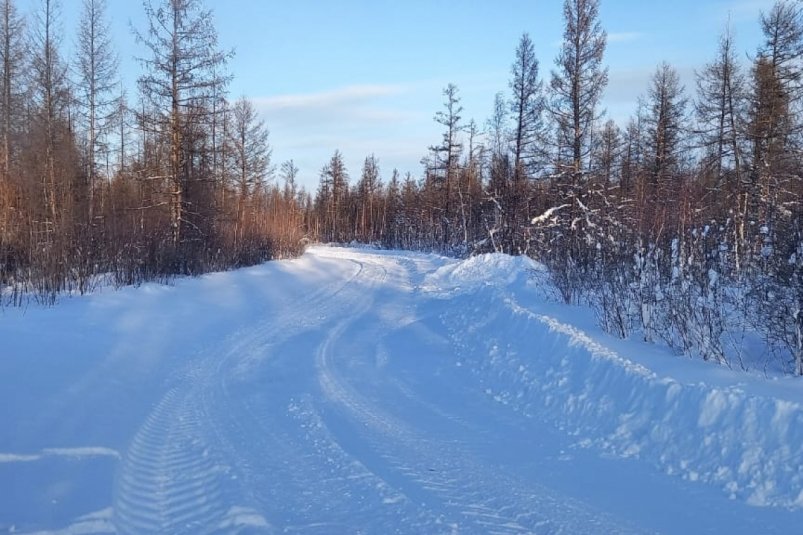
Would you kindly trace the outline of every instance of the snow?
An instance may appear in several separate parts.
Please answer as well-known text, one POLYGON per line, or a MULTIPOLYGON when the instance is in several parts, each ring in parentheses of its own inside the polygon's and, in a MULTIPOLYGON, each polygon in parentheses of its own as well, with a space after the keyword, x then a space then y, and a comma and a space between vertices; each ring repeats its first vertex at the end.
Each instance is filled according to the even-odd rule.
POLYGON ((80 460, 81 458, 99 456, 111 456, 119 459, 120 455, 117 451, 103 447, 81 447, 79 448, 45 448, 41 453, 35 454, 18 454, 0 453, 0 463, 25 462, 38 461, 47 456, 60 456, 80 460))
POLYGON ((542 214, 533 218, 531 221, 531 225, 536 225, 545 222, 549 220, 559 211, 572 206, 568 204, 564 204, 556 207, 552 207, 547 210, 542 214))
POLYGON ((313 247, 301 258, 230 272, 66 299, 53 308, 0 309, 0 533, 272 533, 294 531, 313 533, 796 533, 803 520, 803 388, 796 379, 751 375, 675 356, 657 346, 611 338, 595 328, 593 311, 551 302, 545 270, 529 259, 490 254, 459 261, 431 255, 352 248, 313 247))

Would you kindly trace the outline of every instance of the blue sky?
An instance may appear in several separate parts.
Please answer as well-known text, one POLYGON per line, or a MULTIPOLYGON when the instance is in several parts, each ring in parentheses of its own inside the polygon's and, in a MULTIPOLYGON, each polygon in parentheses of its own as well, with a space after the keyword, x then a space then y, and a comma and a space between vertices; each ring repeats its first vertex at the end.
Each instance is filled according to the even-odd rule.
MULTIPOLYGON (((232 97, 247 96, 255 101, 270 127, 275 163, 292 158, 301 169, 302 182, 314 189, 320 169, 336 149, 342 150, 353 179, 358 176, 363 159, 373 152, 379 158, 383 176, 387 178, 394 167, 420 175, 420 160, 429 145, 439 142, 440 128, 431 118, 441 108, 443 87, 450 82, 459 85, 466 120, 474 118, 481 126, 491 111, 495 92, 506 91, 514 50, 523 31, 531 34, 544 78, 548 78, 562 34, 561 0, 206 0, 214 12, 222 47, 236 49, 230 66, 235 78, 231 86, 232 97)), ((757 15, 771 6, 774 0, 601 0, 601 19, 610 36, 606 61, 610 68, 610 84, 604 101, 610 117, 623 123, 633 110, 637 97, 645 92, 650 76, 660 61, 667 60, 679 70, 690 93, 694 86, 693 71, 711 58, 729 15, 744 58, 755 50, 760 38, 757 15)), ((133 87, 139 69, 132 57, 141 52, 129 32, 129 24, 144 29, 145 23, 140 0, 109 0, 115 42, 120 52, 124 82, 133 87)), ((72 43, 81 0, 63 0, 65 42, 72 43)), ((21 0, 21 8, 28 9, 39 0, 21 0)))

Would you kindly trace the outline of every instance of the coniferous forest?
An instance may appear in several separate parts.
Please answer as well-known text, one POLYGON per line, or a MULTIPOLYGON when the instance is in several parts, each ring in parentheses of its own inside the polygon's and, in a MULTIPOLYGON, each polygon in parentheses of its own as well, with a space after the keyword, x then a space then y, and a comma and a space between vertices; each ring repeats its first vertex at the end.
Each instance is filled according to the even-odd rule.
POLYGON ((134 93, 121 83, 104 0, 83 0, 75 57, 63 57, 59 0, 40 0, 34 13, 21 13, 14 0, 0 0, 0 282, 4 304, 19 304, 31 296, 50 303, 62 292, 87 291, 100 281, 123 285, 254 264, 268 259, 300 255, 306 242, 358 242, 461 256, 489 252, 528 255, 548 267, 558 300, 593 306, 601 326, 611 334, 667 343, 680 353, 738 368, 743 339, 757 333, 790 374, 803 374, 803 6, 792 0, 779 0, 757 20, 764 37, 761 46, 745 55, 724 23, 717 53, 698 68, 694 87, 684 87, 674 66, 661 62, 627 124, 617 124, 604 114, 606 33, 599 18, 599 0, 564 0, 563 42, 556 58, 539 58, 527 33, 511 46, 511 68, 481 125, 463 115, 459 88, 450 84, 443 91, 443 108, 432 111, 443 135, 426 148, 419 173, 380 170, 380 155, 367 157, 361 170, 351 177, 338 150, 321 170, 317 191, 300 188, 295 162, 272 162, 267 126, 252 101, 228 98, 230 53, 219 46, 212 13, 202 0, 145 0, 148 26, 137 29, 141 70, 134 93))

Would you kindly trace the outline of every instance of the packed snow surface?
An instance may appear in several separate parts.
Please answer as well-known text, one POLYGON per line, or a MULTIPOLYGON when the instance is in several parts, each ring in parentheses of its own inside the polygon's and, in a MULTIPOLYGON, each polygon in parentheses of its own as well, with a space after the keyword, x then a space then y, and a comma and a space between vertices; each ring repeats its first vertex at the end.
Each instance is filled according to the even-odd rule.
POLYGON ((598 332, 588 310, 560 306, 545 297, 543 271, 527 259, 488 254, 463 261, 422 254, 314 247, 301 258, 242 270, 67 299, 53 308, 0 309, 0 533, 393 533, 801 533, 803 510, 803 389, 799 380, 755 376, 677 357, 655 346, 617 340, 598 332))

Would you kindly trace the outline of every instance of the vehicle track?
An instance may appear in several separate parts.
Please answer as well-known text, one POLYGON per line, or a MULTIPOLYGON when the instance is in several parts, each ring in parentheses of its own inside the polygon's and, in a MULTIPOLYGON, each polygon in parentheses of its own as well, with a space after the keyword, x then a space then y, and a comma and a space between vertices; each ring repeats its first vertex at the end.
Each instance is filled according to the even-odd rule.
MULTIPOLYGON (((372 307, 371 293, 363 291, 360 300, 351 306, 353 313, 339 322, 320 345, 316 353, 316 364, 319 382, 326 400, 340 409, 374 451, 372 470, 386 479, 395 483, 400 491, 428 502, 428 509, 445 514, 448 524, 461 532, 482 533, 576 533, 589 531, 611 533, 634 533, 632 528, 622 525, 613 518, 539 485, 493 469, 476 460, 470 451, 455 441, 431 437, 417 429, 415 423, 401 420, 379 400, 363 395, 353 385, 354 355, 339 348, 348 346, 344 341, 349 335, 356 336, 354 325, 364 331, 367 325, 361 319, 372 307)), ((382 272, 369 278, 378 285, 389 275, 383 264, 364 268, 382 272)), ((383 378, 378 372, 376 377, 361 379, 360 383, 381 382, 392 389, 399 383, 383 378)), ((426 406, 427 402, 418 400, 407 388, 399 394, 420 406, 426 406)), ((376 336, 394 328, 390 323, 372 326, 376 336)), ((462 423, 454 416, 450 424, 462 423)), ((371 370, 372 366, 362 366, 359 370, 371 370)))
POLYGON ((414 295, 423 279, 421 263, 389 256, 322 250, 315 254, 353 263, 349 276, 317 289, 302 300, 288 301, 279 317, 260 317, 192 360, 142 425, 122 459, 114 499, 114 521, 120 533, 168 532, 177 533, 299 532, 304 533, 576 533, 581 532, 632 533, 614 519, 540 485, 484 464, 462 440, 481 426, 428 401, 376 364, 384 335, 417 318, 414 295), (431 432, 399 414, 412 414, 424 410, 445 429, 462 429, 456 436, 431 432), (376 308, 379 293, 393 291, 393 306, 376 308), (388 402, 402 403, 408 411, 396 411, 388 402))
MULTIPOLYGON (((224 342, 191 359, 184 370, 169 380, 174 384, 150 414, 135 435, 122 459, 113 494, 114 523, 119 533, 238 533, 245 527, 269 531, 270 524, 262 515, 243 505, 249 494, 238 479, 242 461, 240 457, 227 457, 232 452, 226 446, 231 440, 220 433, 221 421, 232 416, 215 404, 221 400, 215 394, 221 386, 222 378, 249 365, 250 349, 267 345, 280 329, 274 317, 260 318, 227 337, 224 342)), ((353 278, 359 274, 360 265, 356 264, 350 278, 317 289, 302 300, 286 304, 285 323, 295 323, 302 329, 309 311, 330 300, 353 278)))

